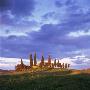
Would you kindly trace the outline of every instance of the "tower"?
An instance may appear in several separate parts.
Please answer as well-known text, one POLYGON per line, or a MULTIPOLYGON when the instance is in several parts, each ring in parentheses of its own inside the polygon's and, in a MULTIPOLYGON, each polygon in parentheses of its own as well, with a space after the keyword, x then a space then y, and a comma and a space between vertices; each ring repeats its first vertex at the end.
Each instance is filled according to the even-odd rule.
POLYGON ((35 51, 34 58, 34 66, 38 65, 37 64, 36 57, 36 53, 35 51))
POLYGON ((33 64, 32 53, 31 55, 30 53, 30 65, 32 68, 33 64))

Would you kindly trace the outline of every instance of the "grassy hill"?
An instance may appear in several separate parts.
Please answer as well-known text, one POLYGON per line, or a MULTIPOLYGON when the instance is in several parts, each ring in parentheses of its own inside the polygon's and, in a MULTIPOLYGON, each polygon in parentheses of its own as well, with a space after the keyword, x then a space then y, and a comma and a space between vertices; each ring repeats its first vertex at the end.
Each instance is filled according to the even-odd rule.
POLYGON ((51 71, 38 72, 28 73, 30 72, 21 74, 15 73, 17 74, 4 75, 0 75, 0 90, 90 90, 90 74, 84 74, 86 73, 79 74, 81 73, 77 74, 72 74, 71 75, 72 71, 65 70, 61 71, 54 70, 56 71, 53 71, 49 72, 51 71))

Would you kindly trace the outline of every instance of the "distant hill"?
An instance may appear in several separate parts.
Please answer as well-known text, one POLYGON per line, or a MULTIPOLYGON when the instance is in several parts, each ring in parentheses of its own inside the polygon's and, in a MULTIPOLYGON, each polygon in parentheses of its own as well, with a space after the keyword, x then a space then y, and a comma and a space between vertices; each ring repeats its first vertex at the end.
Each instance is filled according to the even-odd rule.
POLYGON ((90 68, 86 69, 80 70, 72 70, 72 73, 70 74, 80 74, 85 73, 90 74, 90 68))
POLYGON ((11 71, 5 70, 0 69, 0 74, 5 74, 10 72, 11 71))
POLYGON ((83 70, 82 71, 82 72, 87 73, 89 73, 90 75, 90 68, 87 69, 83 70))
POLYGON ((0 72, 7 72, 9 70, 4 70, 0 69, 0 72))

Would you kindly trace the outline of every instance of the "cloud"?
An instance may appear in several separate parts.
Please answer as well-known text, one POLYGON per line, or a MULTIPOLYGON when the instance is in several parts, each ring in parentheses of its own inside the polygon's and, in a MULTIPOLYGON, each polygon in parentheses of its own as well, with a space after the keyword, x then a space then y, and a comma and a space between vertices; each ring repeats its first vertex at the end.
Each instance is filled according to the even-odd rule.
POLYGON ((28 56, 30 52, 36 52, 34 51, 38 52, 38 56, 39 56, 41 52, 42 53, 43 50, 45 54, 45 56, 46 58, 48 54, 50 54, 55 57, 61 56, 65 57, 69 56, 76 55, 76 51, 80 51, 80 54, 82 54, 82 49, 88 49, 90 48, 89 44, 90 46, 90 40, 89 42, 90 36, 84 35, 86 36, 74 37, 69 37, 68 34, 72 31, 72 27, 71 27, 66 24, 62 24, 64 26, 62 26, 59 24, 53 25, 55 24, 46 24, 44 25, 43 25, 39 31, 32 31, 31 33, 27 33, 27 35, 25 36, 21 36, 11 35, 7 37, 1 37, 2 43, 1 49, 2 51, 2 56, 5 56, 10 57, 10 56, 14 57, 18 57, 23 56, 24 58, 28 58, 26 57, 28 56), (73 55, 72 53, 73 51, 73 55), (65 26, 66 25, 66 28, 65 26))
MULTIPOLYGON (((54 52, 54 56, 56 51, 58 55, 58 52, 59 50, 63 52, 61 53, 59 52, 60 55, 62 55, 62 53, 66 55, 72 55, 72 50, 73 52, 80 51, 80 54, 83 52, 80 50, 84 49, 88 49, 90 48, 89 43, 90 45, 89 38, 90 40, 90 36, 87 35, 78 37, 72 37, 66 36, 72 31, 72 27, 67 27, 65 28, 64 26, 65 29, 62 28, 62 26, 58 25, 48 24, 44 25, 40 28, 42 29, 37 32, 34 32, 29 35, 34 38, 33 39, 32 41, 36 41, 35 44, 39 43, 40 46, 41 44, 44 49, 45 47, 45 51, 49 51, 48 50, 52 51, 53 54, 54 52)), ((74 52, 73 54, 75 54, 74 52)), ((78 32, 78 29, 77 30, 78 32)))
POLYGON ((0 11, 4 10, 8 10, 10 7, 10 0, 0 0, 0 11))
MULTIPOLYGON (((89 49, 90 41, 89 43, 90 36, 84 35, 83 37, 83 35, 76 37, 70 36, 72 37, 67 36, 72 32, 79 32, 79 31, 83 32, 87 32, 89 30, 90 26, 89 27, 90 19, 89 10, 87 13, 79 12, 73 13, 72 11, 68 14, 67 12, 67 18, 63 19, 62 21, 57 23, 58 24, 45 24, 41 25, 41 28, 37 31, 28 32, 26 36, 16 37, 10 38, 12 37, 11 35, 1 40, 5 42, 2 42, 3 55, 9 56, 21 56, 26 57, 29 53, 30 52, 34 52, 36 50, 40 55, 40 52, 44 51, 46 56, 49 52, 50 53, 55 56, 60 56, 58 55, 64 56, 71 55, 73 54, 69 52, 80 51, 82 49, 89 49), (9 55, 7 54, 9 53, 14 50, 14 52, 13 52, 9 55), (59 50, 63 51, 62 52, 61 54, 59 50), (57 55, 54 53, 57 52, 57 55)), ((21 27, 25 26, 28 27, 30 23, 31 27, 33 24, 37 25, 37 23, 33 21, 30 21, 32 22, 26 20, 22 21, 21 19, 19 26, 21 27)), ((56 17, 57 16, 54 16, 58 14, 52 12, 44 15, 44 18, 56 17)), ((59 16, 58 18, 60 18, 59 16)))
POLYGON ((56 0, 55 3, 56 7, 69 6, 75 5, 76 4, 76 0, 56 0))
MULTIPOLYGON (((37 12, 33 12, 35 8, 35 4, 37 3, 33 2, 33 0, 12 0, 10 3, 9 0, 4 0, 2 1, 4 2, 0 3, 0 7, 3 11, 1 14, 2 22, 0 22, 0 23, 2 30, 0 30, 1 35, 0 39, 1 43, 0 49, 2 52, 1 54, 0 52, 0 56, 7 57, 19 57, 23 56, 23 58, 27 58, 30 52, 31 53, 32 53, 36 51, 38 53, 38 57, 39 59, 43 51, 46 59, 48 54, 49 54, 53 56, 54 57, 64 57, 64 58, 69 56, 70 57, 84 54, 88 56, 89 56, 90 50, 90 37, 89 33, 90 27, 90 14, 89 1, 87 0, 55 0, 56 2, 55 1, 56 8, 53 4, 55 3, 52 0, 48 3, 46 4, 45 5, 46 1, 40 2, 36 1, 39 3, 37 6, 36 11, 37 12), (46 7, 51 5, 49 4, 52 4, 50 8, 47 10, 48 8, 46 7), (30 15, 33 13, 35 16, 30 15), (23 5, 25 1, 25 5, 23 7, 23 5), (44 4, 40 5, 42 2, 44 4)), ((79 63, 82 63, 82 61, 80 58, 79 63)), ((78 59, 77 61, 74 61, 77 63, 78 59)))
POLYGON ((54 17, 55 15, 54 16, 55 12, 50 12, 45 14, 42 16, 42 17, 46 19, 49 19, 50 17, 54 17))
POLYGON ((12 14, 17 15, 15 16, 20 16, 31 15, 32 11, 34 10, 34 6, 35 4, 34 0, 4 0, 0 1, 0 8, 1 12, 4 11, 10 10, 12 14))
POLYGON ((55 1, 55 5, 58 7, 60 7, 64 4, 63 3, 59 1, 55 1))
MULTIPOLYGON (((20 58, 10 58, 0 57, 0 69, 11 70, 15 70, 15 66, 18 64, 20 64, 20 58)), ((27 65, 29 65, 29 60, 27 59, 23 59, 23 62, 27 65)))
POLYGON ((90 64, 89 66, 90 62, 90 57, 88 57, 84 55, 79 55, 81 56, 78 55, 76 56, 68 57, 60 59, 60 62, 63 63, 63 62, 68 63, 70 64, 71 68, 76 69, 83 69, 90 68, 90 64))
POLYGON ((90 68, 90 64, 89 66, 90 62, 90 57, 88 57, 84 55, 80 56, 77 56, 73 57, 72 62, 75 64, 74 68, 81 69, 83 69, 90 68))
POLYGON ((0 2, 0 17, 1 21, 0 24, 3 25, 13 26, 17 27, 21 25, 24 27, 24 26, 31 25, 31 23, 35 24, 35 20, 30 19, 32 20, 25 19, 31 16, 31 19, 33 17, 32 14, 35 8, 35 4, 36 4, 34 0, 4 0, 0 2))
POLYGON ((1 41, 2 43, 1 43, 1 50, 2 50, 2 53, 1 54, 2 56, 5 55, 6 57, 20 57, 23 56, 24 59, 26 57, 27 58, 27 55, 29 55, 29 52, 28 51, 30 51, 29 47, 31 47, 29 46, 31 44, 29 43, 29 39, 24 36, 18 37, 17 36, 8 36, 9 37, 1 38, 1 40, 3 40, 1 41), (16 43, 16 42, 18 42, 16 43), (27 53, 25 54, 25 53, 27 53), (26 55, 26 54, 28 54, 26 55), (3 42, 2 41, 3 41, 3 42), (22 42, 21 41, 22 41, 22 42), (12 51, 13 50, 13 51, 12 51))
POLYGON ((83 31, 71 32, 69 33, 68 36, 73 37, 77 37, 86 36, 90 36, 90 30, 85 31, 81 30, 83 31))
POLYGON ((78 6, 86 8, 89 7, 90 3, 90 1, 88 0, 55 0, 55 3, 56 7, 60 8, 64 6, 67 7, 78 6), (84 5, 84 6, 83 7, 83 5, 84 5))
MULTIPOLYGON (((7 27, 9 27, 9 30, 16 31, 12 29, 18 29, 18 30, 22 29, 26 29, 31 28, 31 29, 36 27, 37 26, 37 22, 33 19, 32 20, 33 15, 32 14, 35 9, 35 4, 37 3, 33 0, 1 0, 0 3, 0 17, 1 21, 0 24, 0 28, 7 27), (30 17, 30 19, 27 18, 30 17)), ((2 31, 3 33, 3 30, 2 31)))
POLYGON ((1 18, 2 22, 0 22, 0 30, 1 28, 0 33, 1 33, 0 36, 7 36, 11 35, 22 36, 24 35, 25 36, 27 32, 31 32, 37 30, 39 27, 39 23, 36 21, 32 19, 28 19, 28 16, 27 18, 25 17, 20 18, 18 17, 19 18, 13 17, 13 19, 10 15, 9 17, 10 12, 7 12, 7 15, 5 12, 2 16, 1 14, 1 18), (6 31, 9 31, 7 34, 6 31))

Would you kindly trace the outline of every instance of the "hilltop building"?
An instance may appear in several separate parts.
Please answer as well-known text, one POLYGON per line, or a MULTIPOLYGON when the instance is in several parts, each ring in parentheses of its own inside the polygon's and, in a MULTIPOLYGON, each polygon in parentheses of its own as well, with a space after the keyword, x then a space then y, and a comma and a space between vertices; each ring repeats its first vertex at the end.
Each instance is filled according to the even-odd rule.
POLYGON ((40 67, 38 68, 50 68, 51 69, 56 68, 60 68, 65 69, 63 68, 68 69, 70 66, 70 64, 65 63, 61 64, 58 59, 58 63, 56 59, 55 59, 53 63, 52 62, 50 55, 49 54, 47 62, 45 62, 44 57, 42 54, 41 60, 39 64, 37 64, 36 53, 35 51, 34 58, 34 60, 31 53, 29 58, 30 60, 30 65, 28 66, 24 64, 22 59, 21 57, 21 61, 20 64, 16 65, 15 68, 16 71, 22 71, 31 70, 35 67, 36 68, 40 67))

